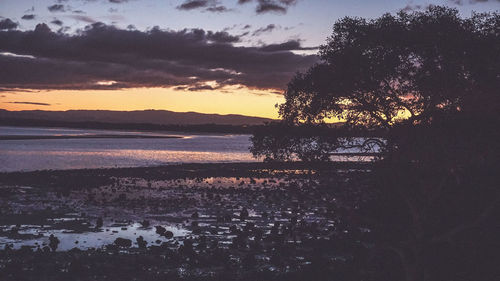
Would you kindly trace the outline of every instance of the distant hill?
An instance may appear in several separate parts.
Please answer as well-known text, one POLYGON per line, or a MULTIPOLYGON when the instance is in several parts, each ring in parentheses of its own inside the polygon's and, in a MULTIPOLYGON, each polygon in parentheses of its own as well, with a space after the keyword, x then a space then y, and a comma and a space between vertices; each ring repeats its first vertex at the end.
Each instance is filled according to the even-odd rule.
POLYGON ((93 110, 44 111, 40 110, 20 111, 11 111, 0 109, 0 120, 13 119, 42 120, 46 121, 67 122, 86 122, 140 124, 169 125, 193 125, 210 124, 240 126, 243 125, 261 125, 265 122, 273 121, 272 119, 231 114, 229 115, 207 114, 192 112, 176 112, 164 110, 123 111, 93 110))

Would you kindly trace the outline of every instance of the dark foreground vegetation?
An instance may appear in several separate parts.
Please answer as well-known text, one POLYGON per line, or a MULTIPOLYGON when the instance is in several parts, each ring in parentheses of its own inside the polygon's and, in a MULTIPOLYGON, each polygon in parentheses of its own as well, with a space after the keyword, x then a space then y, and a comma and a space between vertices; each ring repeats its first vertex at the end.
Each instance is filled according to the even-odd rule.
POLYGON ((269 161, 331 162, 331 150, 356 148, 370 152, 375 146, 381 152, 372 167, 372 190, 376 195, 363 219, 370 222, 368 228, 376 235, 369 258, 377 266, 358 270, 367 270, 370 279, 383 280, 493 280, 500 275, 494 261, 499 260, 498 241, 495 234, 499 231, 497 220, 500 214, 500 201, 498 165, 500 154, 500 92, 500 14, 475 14, 466 19, 460 18, 456 10, 433 6, 422 12, 385 15, 377 19, 345 18, 335 24, 333 34, 320 51, 321 62, 292 79, 285 94, 286 101, 279 106, 282 122, 254 134, 252 153, 269 161), (330 133, 324 133, 326 118, 339 118, 345 121, 344 130, 366 131, 365 141, 359 142, 330 133), (372 137, 375 130, 380 137, 372 137))

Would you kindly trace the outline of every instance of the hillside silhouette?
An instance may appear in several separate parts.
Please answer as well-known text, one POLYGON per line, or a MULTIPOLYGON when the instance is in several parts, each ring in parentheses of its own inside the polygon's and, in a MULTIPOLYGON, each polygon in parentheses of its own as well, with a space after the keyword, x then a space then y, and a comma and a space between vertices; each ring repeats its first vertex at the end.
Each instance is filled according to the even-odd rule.
POLYGON ((99 110, 83 110, 51 111, 33 110, 25 111, 11 111, 0 109, 0 120, 22 119, 51 121, 60 122, 96 122, 100 123, 141 124, 168 125, 200 125, 205 124, 228 125, 261 125, 272 120, 272 119, 231 114, 229 115, 211 114, 207 114, 192 112, 176 112, 164 110, 119 111, 99 110))

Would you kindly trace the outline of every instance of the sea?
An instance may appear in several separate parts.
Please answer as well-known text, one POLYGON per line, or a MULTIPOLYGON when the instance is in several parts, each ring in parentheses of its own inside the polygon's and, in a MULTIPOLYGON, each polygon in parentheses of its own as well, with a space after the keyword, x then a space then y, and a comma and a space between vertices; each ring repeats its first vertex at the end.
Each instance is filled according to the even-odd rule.
POLYGON ((191 163, 252 162, 257 161, 249 151, 250 143, 250 135, 230 134, 201 134, 170 132, 156 133, 133 131, 99 130, 83 129, 0 126, 0 137, 7 137, 12 139, 0 139, 0 172, 97 168, 134 167, 156 166, 172 164, 191 163), (149 137, 153 136, 156 138, 138 138, 140 136, 149 137), (89 136, 101 136, 98 138, 89 138, 89 136), (47 136, 57 138, 47 140, 47 136), (132 137, 122 137, 128 134, 132 137))

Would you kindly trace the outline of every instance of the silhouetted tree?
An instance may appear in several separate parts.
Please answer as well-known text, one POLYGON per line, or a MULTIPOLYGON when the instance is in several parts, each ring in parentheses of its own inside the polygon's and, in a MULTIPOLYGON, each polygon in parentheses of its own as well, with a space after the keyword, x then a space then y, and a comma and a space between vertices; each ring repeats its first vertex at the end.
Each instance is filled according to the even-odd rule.
POLYGON ((498 90, 500 79, 498 73, 500 61, 500 14, 474 14, 471 18, 465 19, 460 18, 457 10, 440 7, 431 7, 426 11, 409 14, 401 12, 395 16, 388 14, 373 20, 358 18, 345 18, 335 23, 332 35, 319 52, 322 62, 312 67, 305 73, 298 73, 289 84, 285 94, 286 102, 279 106, 279 112, 285 121, 296 124, 300 122, 314 123, 323 122, 325 118, 339 118, 351 126, 380 127, 388 128, 408 118, 415 121, 429 120, 436 112, 451 112, 475 110, 497 111, 499 105, 498 90))
POLYGON ((389 271, 401 264, 404 275, 397 280, 494 280, 496 267, 492 261, 499 257, 498 251, 493 249, 498 247, 496 222, 500 213, 499 175, 497 165, 500 154, 499 132, 500 122, 493 116, 454 114, 455 115, 434 116, 432 123, 410 124, 402 124, 392 128, 387 138, 387 150, 382 161, 375 163, 373 173, 377 196, 367 209, 367 214, 365 218, 371 227, 375 243, 375 256, 379 259, 392 255, 397 257, 398 263, 388 263, 380 272, 389 271))
POLYGON ((276 161, 293 161, 300 160, 308 162, 320 162, 328 161, 331 151, 335 150, 339 145, 339 136, 338 131, 333 130, 325 126, 291 126, 281 123, 271 123, 266 126, 256 129, 251 139, 253 144, 250 150, 255 157, 263 158, 265 162, 276 161))
MULTIPOLYGON (((328 117, 344 120, 347 128, 385 131, 383 153, 373 168, 375 199, 366 208, 365 221, 371 225, 373 243, 373 257, 367 269, 368 277, 374 280, 388 280, 386 272, 401 272, 393 275, 396 280, 492 280, 495 275, 494 257, 499 254, 490 249, 497 245, 494 224, 500 213, 499 175, 496 167, 499 158, 500 98, 500 14, 475 14, 463 20, 455 9, 433 6, 422 12, 387 14, 377 19, 345 18, 335 23, 332 35, 319 52, 322 62, 293 78, 285 93, 285 103, 279 106, 279 112, 286 126, 322 124, 328 117)), ((301 141, 270 133, 267 137, 254 135, 252 152, 256 155, 263 151, 265 156, 278 160, 286 159, 290 153, 300 151, 301 141)), ((324 144, 314 154, 316 159, 328 159, 318 155, 343 144, 335 139, 331 148, 324 144)), ((310 132, 307 139, 313 138, 314 134, 310 132)))

